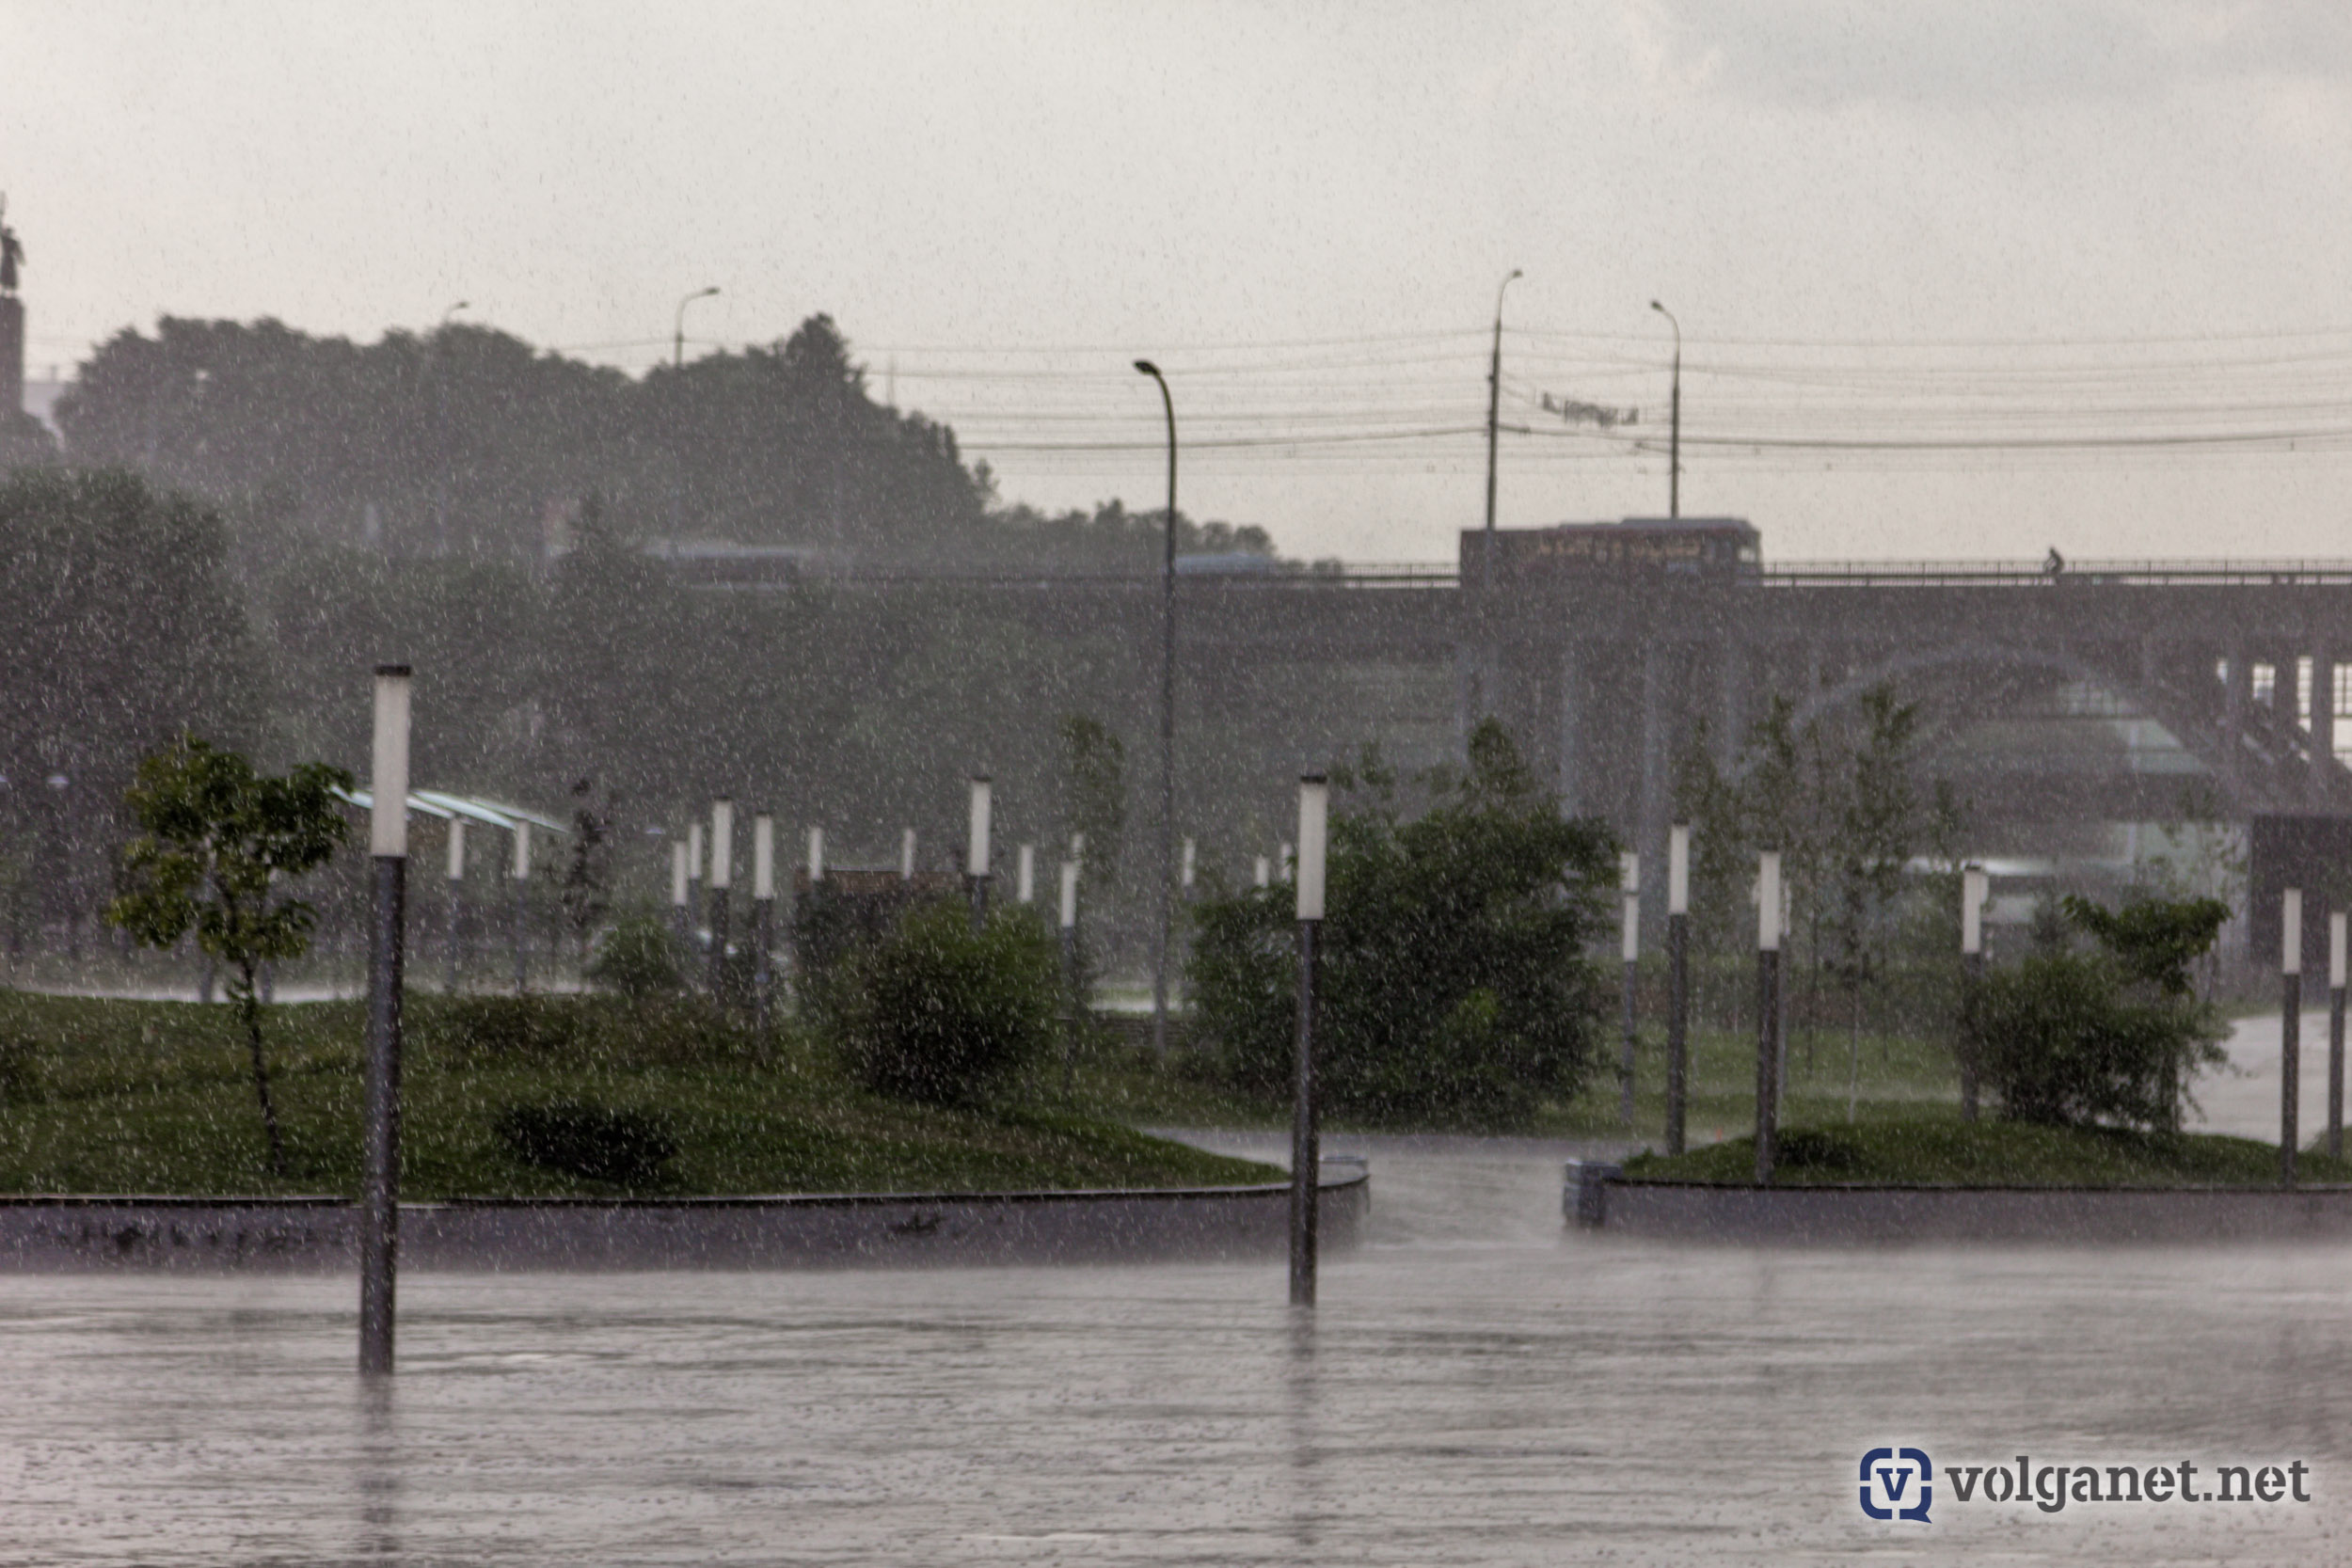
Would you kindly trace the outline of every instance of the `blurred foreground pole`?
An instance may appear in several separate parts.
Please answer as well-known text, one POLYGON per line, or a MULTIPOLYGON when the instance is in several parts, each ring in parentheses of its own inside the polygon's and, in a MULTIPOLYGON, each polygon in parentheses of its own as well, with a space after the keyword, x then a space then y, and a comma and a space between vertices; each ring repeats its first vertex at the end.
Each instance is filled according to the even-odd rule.
POLYGON ((2300 890, 2289 888, 2281 895, 2281 1144, 2280 1165, 2282 1185, 2292 1187, 2296 1181, 2296 1164, 2298 1139, 2300 976, 2302 895, 2300 890))
POLYGON ((1766 849, 1759 854, 1758 895, 1758 1032, 1755 1152, 1756 1183, 1769 1186, 1772 1180, 1775 1156, 1780 1019, 1780 948, 1783 910, 1780 852, 1766 849))
POLYGON ((1639 855, 1631 851, 1620 854, 1622 907, 1621 943, 1623 969, 1620 1119, 1627 1126, 1633 1124, 1635 1091, 1640 900, 1639 855))
POLYGON ((1667 1037, 1667 1098, 1665 1130, 1666 1151, 1670 1156, 1685 1152, 1687 1102, 1689 986, 1688 970, 1689 923, 1689 825, 1677 822, 1670 828, 1669 847, 1668 898, 1669 1012, 1667 1037))
POLYGON ((763 1033, 770 1027, 772 1015, 772 949, 774 892, 774 827, 772 815, 760 811, 754 817, 754 862, 755 1027, 763 1033))
POLYGON ((970 782, 966 877, 971 905, 972 929, 978 935, 984 927, 991 857, 992 783, 987 775, 974 775, 970 782))
POLYGON ((517 819, 513 829, 513 856, 510 872, 515 890, 512 937, 515 989, 518 996, 527 989, 528 893, 532 855, 531 822, 517 819))
POLYGON ((360 1229, 359 1370, 363 1375, 389 1374, 393 1370, 400 1144, 403 953, 409 746, 410 669, 404 665, 381 665, 374 672, 371 829, 373 891, 364 1082, 363 1159, 360 1229))
POLYGON ((1961 1074, 1961 1115, 1963 1122, 1972 1123, 1979 1119, 1980 1096, 1977 1045, 1974 1031, 1977 1006, 1985 967, 1982 941, 1982 914, 1988 893, 1987 873, 1980 867, 1969 865, 1963 871, 1962 932, 1963 974, 1961 1074))
POLYGON ((691 942, 692 932, 691 907, 690 845, 683 840, 672 844, 672 923, 675 936, 682 948, 691 942))
POLYGON ((1313 1307, 1316 1293, 1319 1153, 1313 1042, 1316 937, 1325 913, 1326 847, 1329 786, 1324 774, 1302 775, 1299 799, 1299 842, 1295 891, 1296 901, 1298 987, 1290 1226, 1290 1301, 1294 1306, 1313 1307))
POLYGON ((455 995, 460 988, 462 950, 461 919, 462 891, 466 856, 466 822, 462 817, 451 816, 448 825, 446 875, 448 895, 444 942, 446 970, 445 993, 455 995))
POLYGON ((1073 859, 1060 862, 1058 925, 1064 1018, 1064 1098, 1069 1100, 1074 1088, 1074 1061, 1083 1014, 1083 999, 1078 996, 1077 955, 1077 910, 1079 865, 1073 859))
POLYGON ((731 899, 733 808, 732 798, 719 797, 712 802, 709 870, 709 906, 710 945, 707 974, 708 990, 713 1001, 724 1006, 736 1000, 726 994, 726 968, 731 899))
POLYGON ((2347 952, 2347 913, 2337 910, 2328 916, 2328 979, 2329 994, 2328 1149, 2331 1158, 2342 1159, 2347 952))

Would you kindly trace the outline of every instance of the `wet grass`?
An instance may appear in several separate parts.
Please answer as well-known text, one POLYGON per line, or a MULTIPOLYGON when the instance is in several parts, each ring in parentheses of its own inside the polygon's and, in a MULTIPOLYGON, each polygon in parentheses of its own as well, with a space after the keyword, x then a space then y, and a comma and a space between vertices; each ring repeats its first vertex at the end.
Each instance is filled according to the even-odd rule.
MULTIPOLYGON (((2278 1146, 2250 1139, 2202 1133, 2154 1133, 2114 1129, 2057 1127, 1993 1120, 1963 1124, 1955 1113, 1936 1112, 1853 1124, 1797 1125, 1782 1132, 1774 1180, 1785 1185, 1890 1184, 1966 1187, 2276 1187, 2280 1180, 2278 1146)), ((1673 1158, 1645 1151, 1625 1163, 1629 1180, 1750 1185, 1754 1175, 1754 1137, 1743 1136, 1673 1158)), ((2352 1182, 2352 1163, 2307 1151, 2298 1156, 2298 1182, 2312 1184, 2352 1182)))
MULTIPOLYGON (((1138 1125, 1278 1129, 1289 1126, 1290 1106, 1249 1100, 1221 1087, 1207 1064, 1180 1047, 1164 1066, 1149 1049, 1147 1021, 1123 1019, 1105 1026, 1079 1056, 1074 1104, 1087 1114, 1138 1125)), ((1451 1123, 1357 1123, 1342 1114, 1327 1116, 1325 1124, 1336 1131, 1464 1131, 1597 1140, 1658 1141, 1663 1137, 1665 1057, 1662 1029, 1645 1026, 1637 1037, 1635 1117, 1629 1129, 1621 1119, 1616 1037, 1609 1037, 1604 1066, 1581 1096, 1540 1107, 1532 1118, 1505 1126, 1461 1127, 1451 1123)), ((1867 1123, 1907 1117, 1929 1106, 1958 1106, 1958 1076, 1948 1053, 1932 1042, 1867 1035, 1861 1038, 1854 1104, 1856 1118, 1867 1123)), ((1754 1035, 1709 1029, 1692 1030, 1686 1132, 1694 1145, 1745 1137, 1752 1127, 1756 1069, 1754 1035)), ((1791 1042, 1787 1114, 1793 1122, 1844 1120, 1854 1059, 1847 1035, 1800 1033, 1791 1042)))
MULTIPOLYGON (((613 1196, 620 1187, 525 1163, 497 1132, 498 1117, 515 1105, 586 1104, 649 1117, 677 1146, 659 1179, 635 1190, 667 1195, 869 1191, 972 1191, 1243 1183, 1279 1179, 1279 1171, 1147 1136, 1087 1107, 1063 1105, 1041 1077, 987 1107, 953 1108, 905 1105, 864 1093, 844 1080, 821 1048, 789 1029, 763 1037, 694 1007, 637 1011, 597 998, 545 1003, 571 1021, 561 1028, 482 1038, 440 997, 411 996, 405 1079, 404 1196, 613 1196)), ((0 990, 0 1193, 353 1194, 358 1186, 360 1005, 332 1002, 274 1008, 266 1024, 272 1084, 290 1154, 287 1177, 271 1176, 244 1041, 228 1006, 53 997, 0 990)))

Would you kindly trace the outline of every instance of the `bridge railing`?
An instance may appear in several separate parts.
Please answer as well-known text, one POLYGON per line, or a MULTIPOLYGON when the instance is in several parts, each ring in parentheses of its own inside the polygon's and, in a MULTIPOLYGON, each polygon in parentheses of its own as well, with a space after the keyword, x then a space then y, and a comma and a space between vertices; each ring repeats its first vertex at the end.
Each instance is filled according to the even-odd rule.
POLYGON ((1765 587, 1994 586, 2057 588, 2086 585, 2199 586, 2203 585, 2352 585, 2352 561, 2262 560, 2220 560, 2069 562, 2055 572, 2042 562, 1930 561, 1791 562, 1766 566, 1754 578, 1765 587))

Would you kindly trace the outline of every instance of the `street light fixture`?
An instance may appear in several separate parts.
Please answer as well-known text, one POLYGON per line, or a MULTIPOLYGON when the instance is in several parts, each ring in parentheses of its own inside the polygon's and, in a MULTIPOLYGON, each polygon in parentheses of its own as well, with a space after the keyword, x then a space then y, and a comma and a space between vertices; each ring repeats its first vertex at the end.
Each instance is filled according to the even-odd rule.
POLYGON ((1173 786, 1172 755, 1174 732, 1175 574, 1178 446, 1171 394, 1162 372, 1149 359, 1136 359, 1134 369, 1154 380, 1162 396, 1166 420, 1168 457, 1168 497, 1164 533, 1160 736, 1161 744, 1161 806, 1156 883, 1157 908, 1153 944, 1153 1048, 1164 1058, 1168 1045, 1168 962, 1172 915, 1170 884, 1173 866, 1173 786))
POLYGON ((1672 380, 1670 427, 1670 518, 1678 518, 1679 441, 1679 378, 1681 356, 1681 339, 1678 321, 1660 301, 1653 299, 1649 308, 1667 318, 1674 330, 1675 341, 1672 380))
POLYGON ((674 370, 682 369, 683 335, 683 316, 688 306, 700 299, 717 295, 722 292, 718 286, 709 286, 685 295, 679 302, 674 318, 674 370))

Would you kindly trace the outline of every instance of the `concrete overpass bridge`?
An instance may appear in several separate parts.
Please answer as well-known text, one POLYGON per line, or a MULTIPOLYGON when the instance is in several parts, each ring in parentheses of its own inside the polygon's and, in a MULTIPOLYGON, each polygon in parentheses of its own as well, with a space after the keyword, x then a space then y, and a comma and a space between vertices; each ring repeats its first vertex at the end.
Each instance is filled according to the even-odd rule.
MULTIPOLYGON (((1497 714, 1572 808, 1608 816, 1647 854, 1662 855, 1676 756, 1702 743, 1727 765, 1769 698, 1785 696, 1804 719, 1836 712, 1883 681, 1927 707, 1929 762, 1963 784, 1990 831, 2173 818, 2192 783, 2236 820, 2279 814, 2352 815, 2352 775, 2338 752, 2339 717, 2352 713, 2352 561, 2085 562, 1765 562, 1746 523, 1716 517, 1510 531, 1466 534, 1454 564, 1185 573, 1178 580, 1179 666, 1187 689, 1225 715, 1255 714, 1278 752, 1283 736, 1323 735, 1344 746, 1377 737, 1406 765, 1456 751, 1477 714, 1497 714), (1308 673, 1361 676, 1341 700, 1308 673), (1310 688, 1320 711, 1284 713, 1310 688)), ((821 574, 797 585, 882 594, 911 585, 984 598, 1043 640, 1093 636, 1156 647, 1158 578, 1000 575, 959 578, 821 574)))

